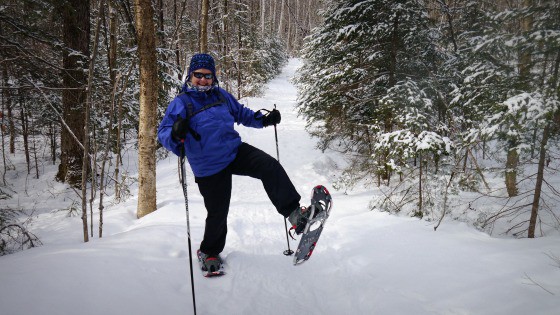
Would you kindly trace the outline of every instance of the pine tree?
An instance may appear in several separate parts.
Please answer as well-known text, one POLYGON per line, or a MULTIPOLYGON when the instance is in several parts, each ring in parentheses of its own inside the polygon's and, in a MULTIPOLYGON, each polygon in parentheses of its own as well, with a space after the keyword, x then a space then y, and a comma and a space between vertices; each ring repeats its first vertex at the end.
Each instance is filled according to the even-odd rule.
MULTIPOLYGON (((337 1, 325 13, 325 25, 311 37, 304 53, 306 62, 297 81, 303 92, 299 102, 301 112, 308 117, 308 122, 324 121, 324 125, 314 132, 321 138, 324 149, 338 139, 343 145, 343 150, 356 153, 359 160, 355 165, 364 165, 365 168, 357 171, 380 175, 387 180, 392 170, 388 163, 391 159, 401 165, 413 158, 420 140, 400 142, 403 147, 394 151, 383 144, 390 138, 398 138, 400 132, 416 138, 422 131, 440 132, 443 127, 435 110, 438 97, 436 79, 437 64, 444 58, 436 53, 434 33, 422 1, 337 1), (412 127, 416 124, 422 128, 412 127)), ((430 139, 440 138, 433 147, 440 149, 442 137, 438 136, 430 139)))
MULTIPOLYGON (((514 216, 520 220, 514 223, 510 231, 517 235, 528 230, 529 237, 534 237, 534 225, 536 221, 540 202, 545 195, 541 195, 545 159, 552 145, 548 142, 554 139, 557 145, 557 133, 553 132, 559 107, 557 77, 554 60, 558 55, 558 30, 559 5, 553 1, 526 1, 513 7, 486 7, 478 17, 475 25, 482 26, 475 32, 464 33, 465 44, 461 51, 465 66, 460 70, 464 78, 454 93, 455 97, 453 103, 457 107, 462 107, 463 111, 472 113, 468 120, 467 129, 463 136, 463 143, 467 145, 481 141, 495 141, 497 152, 505 152, 506 166, 501 169, 504 175, 507 196, 513 198, 519 195, 518 200, 532 196, 530 223, 518 214, 527 210, 526 206, 516 207, 506 207, 501 211, 492 215, 486 223, 491 224, 501 217, 514 216), (537 174, 527 173, 529 167, 535 163, 538 167, 537 174), (526 181, 534 175, 537 179, 534 187, 526 181), (533 160, 535 151, 538 151, 537 161, 533 160)), ((552 190, 550 195, 558 195, 552 190)))

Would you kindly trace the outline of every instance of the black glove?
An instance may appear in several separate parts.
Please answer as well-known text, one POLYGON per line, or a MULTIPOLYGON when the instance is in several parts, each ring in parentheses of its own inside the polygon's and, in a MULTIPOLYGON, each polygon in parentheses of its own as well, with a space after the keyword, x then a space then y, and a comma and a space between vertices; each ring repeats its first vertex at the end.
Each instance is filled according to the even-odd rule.
POLYGON ((189 130, 189 120, 178 117, 174 124, 173 123, 171 134, 174 139, 179 141, 185 139, 189 130))
POLYGON ((263 121, 263 127, 267 127, 267 126, 279 124, 281 120, 281 115, 279 111, 276 109, 271 110, 269 113, 262 117, 263 121))

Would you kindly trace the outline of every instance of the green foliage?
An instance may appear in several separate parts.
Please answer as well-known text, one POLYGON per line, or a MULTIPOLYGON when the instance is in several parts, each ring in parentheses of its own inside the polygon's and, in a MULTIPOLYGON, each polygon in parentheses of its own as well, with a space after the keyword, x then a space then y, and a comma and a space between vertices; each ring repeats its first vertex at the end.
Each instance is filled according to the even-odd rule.
MULTIPOLYGON (((321 149, 331 148, 347 153, 349 165, 336 187, 352 186, 357 182, 386 184, 387 188, 381 187, 386 196, 375 207, 394 212, 402 212, 426 219, 439 211, 442 217, 447 214, 450 193, 492 191, 499 197, 503 187, 492 187, 484 178, 489 175, 520 174, 524 179, 507 176, 508 195, 511 183, 522 186, 520 197, 534 193, 534 164, 546 158, 546 168, 557 152, 560 129, 560 91, 558 83, 560 68, 560 2, 547 0, 535 0, 526 2, 438 1, 402 1, 354 0, 350 1, 330 1, 324 16, 325 23, 308 38, 303 52, 304 62, 296 82, 300 88, 299 109, 307 120, 309 130, 319 138, 321 149)), ((485 219, 515 216, 515 236, 526 226, 527 207, 503 206, 502 213, 470 215, 481 226, 494 224, 485 219)), ((544 208, 557 203, 558 191, 544 184, 548 191, 535 200, 543 200, 544 208)), ((469 206, 468 211, 479 211, 479 207, 469 206)))
POLYGON ((287 63, 287 56, 285 52, 283 44, 279 39, 274 37, 267 39, 259 36, 257 32, 248 32, 243 38, 243 46, 247 48, 241 51, 244 71, 241 71, 241 86, 239 88, 243 97, 260 95, 265 84, 280 73, 281 69, 287 63))
POLYGON ((469 113, 466 119, 469 123, 463 137, 465 145, 485 139, 499 139, 498 148, 511 146, 520 152, 530 152, 534 147, 535 137, 534 133, 550 123, 559 107, 556 84, 557 78, 550 62, 560 44, 559 21, 560 9, 557 3, 547 1, 537 2, 536 6, 529 8, 515 8, 507 10, 487 10, 479 14, 476 24, 478 29, 462 34, 464 45, 460 50, 465 66, 461 69, 462 79, 453 93, 454 98, 451 104, 460 113, 469 113), (531 30, 525 31, 519 30, 521 20, 529 18, 533 21, 531 30), (528 55, 528 61, 522 61, 523 55, 528 55))
POLYGON ((437 67, 446 58, 436 50, 437 39, 441 36, 432 25, 422 1, 399 1, 356 0, 352 1, 335 1, 324 13, 325 24, 311 35, 303 52, 305 62, 296 81, 301 91, 299 102, 300 112, 305 115, 313 133, 320 138, 322 147, 339 146, 346 152, 356 152, 357 164, 368 165, 352 171, 380 175, 387 180, 392 171, 398 171, 423 151, 431 151, 435 159, 450 153, 452 142, 445 136, 446 128, 439 106, 442 101, 440 96, 447 87, 437 80, 437 67))

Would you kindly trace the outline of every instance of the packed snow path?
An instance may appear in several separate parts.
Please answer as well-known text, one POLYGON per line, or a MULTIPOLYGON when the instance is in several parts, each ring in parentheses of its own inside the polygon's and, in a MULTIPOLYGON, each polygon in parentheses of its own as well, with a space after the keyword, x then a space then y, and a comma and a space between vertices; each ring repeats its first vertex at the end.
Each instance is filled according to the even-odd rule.
MULTIPOLYGON (((292 266, 292 258, 281 254, 287 247, 283 218, 274 210, 258 180, 242 177, 234 177, 227 244, 223 254, 228 275, 218 278, 204 279, 198 269, 194 271, 198 314, 253 314, 257 315, 328 314, 557 314, 560 309, 560 265, 552 257, 560 257, 560 237, 519 240, 492 238, 461 223, 446 221, 435 233, 430 223, 411 218, 403 218, 368 210, 368 204, 375 196, 375 189, 358 188, 347 192, 333 190, 332 185, 344 161, 342 155, 332 152, 321 153, 304 129, 305 123, 295 110, 296 90, 289 80, 299 65, 299 60, 290 60, 281 75, 270 83, 263 98, 243 99, 243 103, 255 110, 277 106, 282 114, 282 121, 278 128, 280 159, 306 204, 313 185, 324 184, 333 193, 334 208, 312 258, 301 266, 292 266)), ((81 224, 79 218, 68 218, 61 212, 44 211, 35 219, 34 230, 43 240, 44 246, 0 258, 0 313, 8 315, 51 314, 55 315, 191 314, 193 310, 188 262, 187 241, 184 201, 177 173, 177 158, 172 156, 158 164, 158 210, 140 220, 136 219, 136 187, 132 199, 106 208, 104 238, 81 243, 81 224)), ((194 258, 203 233, 206 212, 191 173, 188 174, 189 205, 194 258)), ((239 126, 243 140, 277 157, 273 127, 259 130, 239 126)), ((45 194, 45 204, 53 204, 52 195, 45 194)), ((298 243, 291 240, 290 246, 294 250, 298 243)))

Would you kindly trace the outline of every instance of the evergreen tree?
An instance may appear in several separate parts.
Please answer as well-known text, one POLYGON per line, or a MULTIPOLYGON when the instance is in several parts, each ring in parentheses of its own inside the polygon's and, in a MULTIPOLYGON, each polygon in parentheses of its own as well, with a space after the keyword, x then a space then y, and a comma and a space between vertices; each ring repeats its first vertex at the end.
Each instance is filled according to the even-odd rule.
MULTIPOLYGON (((553 1, 526 1, 511 7, 488 7, 478 15, 476 25, 480 26, 476 32, 464 32, 465 45, 461 48, 461 54, 465 61, 462 70, 463 80, 454 92, 453 105, 471 113, 462 138, 466 146, 482 141, 495 141, 497 153, 505 152, 505 167, 500 169, 504 174, 507 196, 532 199, 529 203, 533 209, 531 221, 535 222, 541 198, 544 162, 549 150, 557 144, 558 133, 554 131, 558 123, 555 119, 559 109, 557 77, 557 65, 554 61, 558 54, 558 31, 559 5, 553 1), (527 173, 528 167, 538 164, 538 173, 527 173), (525 180, 537 176, 537 182, 525 180), (539 152, 535 160, 535 151, 539 152)), ((517 235, 528 230, 531 238, 531 228, 519 213, 526 211, 528 206, 514 207, 507 206, 501 211, 490 216, 486 224, 492 224, 495 220, 505 216, 514 216, 520 219, 513 224, 511 231, 517 235)), ((550 195, 557 195, 553 189, 550 195)))
POLYGON ((334 1, 324 14, 325 24, 312 34, 304 51, 305 63, 297 80, 302 92, 299 100, 300 110, 307 117, 309 124, 319 121, 324 122, 312 132, 321 139, 322 147, 335 146, 353 154, 351 173, 358 178, 378 174, 383 180, 389 180, 391 173, 401 167, 406 167, 424 149, 432 152, 431 160, 448 153, 450 142, 444 135, 445 129, 444 121, 437 109, 441 92, 437 77, 438 65, 445 59, 436 50, 439 34, 432 26, 423 1, 397 1, 356 0, 352 1, 334 1))

